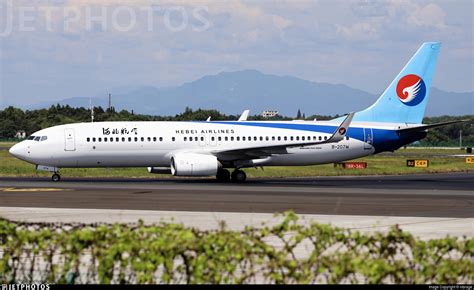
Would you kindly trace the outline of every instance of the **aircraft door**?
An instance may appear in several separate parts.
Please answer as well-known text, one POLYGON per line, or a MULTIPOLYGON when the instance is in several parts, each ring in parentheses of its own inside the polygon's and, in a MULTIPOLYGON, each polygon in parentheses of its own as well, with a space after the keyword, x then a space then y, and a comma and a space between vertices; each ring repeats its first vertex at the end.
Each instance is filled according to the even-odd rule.
POLYGON ((75 151, 76 149, 75 144, 75 140, 74 129, 68 128, 67 127, 64 131, 65 145, 65 151, 75 151))
POLYGON ((373 145, 373 132, 372 128, 364 128, 364 149, 372 149, 373 145))

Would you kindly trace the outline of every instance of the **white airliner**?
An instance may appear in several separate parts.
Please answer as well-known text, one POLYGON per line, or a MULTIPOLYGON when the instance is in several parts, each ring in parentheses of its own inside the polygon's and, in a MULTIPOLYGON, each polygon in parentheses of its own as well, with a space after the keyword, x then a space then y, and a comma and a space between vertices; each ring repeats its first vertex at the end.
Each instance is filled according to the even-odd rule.
POLYGON ((38 131, 25 140, 13 146, 9 151, 13 156, 36 165, 37 169, 53 172, 52 181, 60 181, 59 168, 121 167, 148 167, 149 173, 170 173, 176 176, 215 176, 220 181, 245 182, 246 175, 242 168, 268 166, 290 166, 311 165, 338 162, 357 158, 385 151, 392 151, 425 137, 428 128, 454 123, 450 122, 428 125, 421 124, 427 102, 436 62, 441 43, 432 42, 423 44, 376 102, 365 110, 330 121, 246 121, 248 111, 237 121, 141 122, 109 122, 79 123, 56 126, 38 131), (234 169, 231 175, 228 168, 234 169))

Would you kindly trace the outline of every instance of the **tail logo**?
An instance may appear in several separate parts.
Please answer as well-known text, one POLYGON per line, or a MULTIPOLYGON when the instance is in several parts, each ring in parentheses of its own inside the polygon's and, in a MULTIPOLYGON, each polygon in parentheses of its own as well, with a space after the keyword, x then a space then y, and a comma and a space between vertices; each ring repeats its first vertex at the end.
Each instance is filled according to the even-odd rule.
POLYGON ((417 105, 422 102, 426 94, 426 86, 422 78, 414 74, 409 74, 401 78, 398 82, 396 89, 397 94, 401 102, 409 106, 413 106, 417 105))

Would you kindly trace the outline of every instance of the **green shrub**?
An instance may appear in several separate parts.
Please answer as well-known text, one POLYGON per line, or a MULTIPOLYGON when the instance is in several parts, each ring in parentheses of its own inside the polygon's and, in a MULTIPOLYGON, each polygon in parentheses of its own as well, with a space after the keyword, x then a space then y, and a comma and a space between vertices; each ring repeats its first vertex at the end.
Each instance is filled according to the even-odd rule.
POLYGON ((426 241, 419 240, 395 227, 386 233, 367 234, 315 223, 305 226, 298 222, 297 215, 287 212, 282 222, 274 226, 265 225, 258 229, 248 227, 241 231, 229 231, 223 226, 220 230, 202 231, 177 224, 163 223, 146 227, 141 220, 138 225, 81 225, 16 223, 0 219, 0 283, 36 282, 81 284, 86 283, 246 283, 264 282, 273 283, 473 283, 474 267, 473 259, 474 239, 448 237, 441 239, 426 241))

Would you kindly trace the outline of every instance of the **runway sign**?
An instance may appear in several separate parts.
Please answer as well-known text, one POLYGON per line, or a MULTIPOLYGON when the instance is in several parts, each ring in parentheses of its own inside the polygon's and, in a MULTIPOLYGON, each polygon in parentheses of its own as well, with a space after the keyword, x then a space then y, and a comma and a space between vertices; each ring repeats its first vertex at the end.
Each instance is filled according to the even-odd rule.
POLYGON ((341 167, 345 169, 363 169, 367 168, 367 163, 365 162, 345 162, 341 163, 335 163, 334 166, 337 167, 341 167))
POLYGON ((469 164, 474 164, 474 157, 466 157, 465 162, 469 164))
POLYGON ((413 167, 424 168, 429 167, 429 160, 422 159, 419 159, 415 160, 407 160, 407 167, 413 167))

